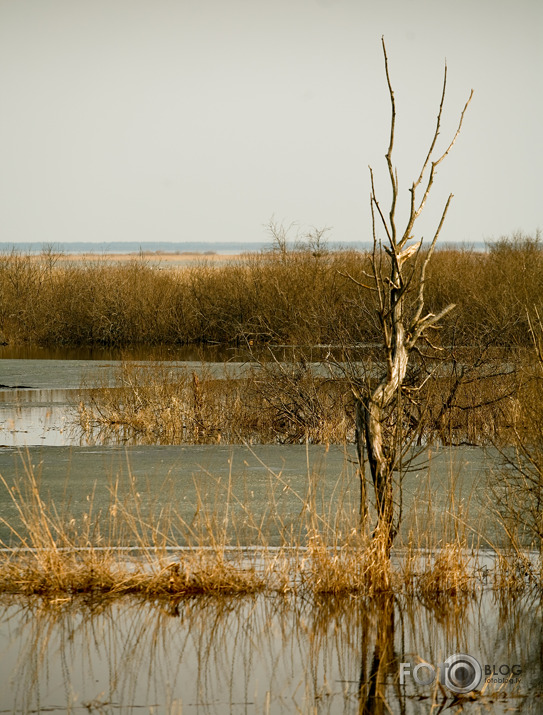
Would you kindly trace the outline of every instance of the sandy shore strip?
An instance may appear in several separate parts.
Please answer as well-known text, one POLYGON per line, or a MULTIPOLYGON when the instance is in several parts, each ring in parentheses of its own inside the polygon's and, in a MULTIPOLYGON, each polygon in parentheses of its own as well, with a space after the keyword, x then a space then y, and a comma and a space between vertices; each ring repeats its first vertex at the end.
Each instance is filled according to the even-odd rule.
MULTIPOLYGON (((232 254, 212 252, 178 252, 170 253, 158 251, 152 252, 112 253, 63 253, 55 254, 55 262, 68 264, 88 263, 96 263, 119 264, 135 261, 142 261, 157 267, 184 267, 204 263, 214 265, 223 265, 236 262, 243 258, 243 254, 232 254)), ((37 254, 36 259, 42 258, 37 254)))

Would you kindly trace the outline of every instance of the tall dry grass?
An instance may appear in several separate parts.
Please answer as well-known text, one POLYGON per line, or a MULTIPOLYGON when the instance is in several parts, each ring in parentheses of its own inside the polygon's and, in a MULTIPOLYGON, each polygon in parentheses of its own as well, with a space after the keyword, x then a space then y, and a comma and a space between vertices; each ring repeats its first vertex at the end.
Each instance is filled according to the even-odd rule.
POLYGON ((205 495, 198 488, 190 514, 177 503, 178 494, 158 502, 156 494, 141 492, 142 487, 130 473, 124 483, 119 476, 110 481, 108 508, 97 509, 91 496, 85 509, 75 513, 70 505, 46 500, 40 478, 27 459, 21 479, 14 484, 1 477, 5 495, 14 507, 15 517, 1 522, 12 534, 0 550, 0 592, 28 595, 37 594, 52 600, 97 597, 101 599, 132 595, 141 599, 175 601, 188 596, 239 594, 266 592, 339 598, 357 594, 373 599, 394 596, 415 597, 444 611, 457 608, 493 583, 500 593, 520 594, 531 588, 542 589, 541 566, 534 563, 528 575, 525 556, 496 550, 493 557, 483 557, 495 566, 482 568, 477 550, 470 545, 465 511, 455 499, 454 484, 447 503, 436 512, 428 500, 425 518, 412 522, 406 544, 399 541, 390 558, 385 538, 360 531, 357 508, 345 496, 341 480, 334 489, 332 502, 327 498, 318 472, 308 472, 307 491, 290 495, 299 506, 290 520, 281 510, 278 496, 291 487, 281 473, 268 469, 269 485, 264 513, 256 513, 234 487, 232 471, 226 481, 217 480, 215 495, 205 495), (442 522, 441 530, 432 529, 432 522, 442 522))
MULTIPOLYGON (((76 421, 87 441, 154 444, 221 444, 258 443, 294 444, 309 442, 313 444, 343 444, 354 440, 353 401, 349 378, 334 371, 325 363, 309 363, 302 355, 291 354, 288 361, 271 360, 234 367, 224 364, 221 370, 203 363, 196 372, 178 364, 162 361, 142 363, 124 362, 108 376, 108 383, 81 390, 78 400, 76 421)), ((501 358, 464 350, 462 355, 455 351, 455 362, 434 362, 420 366, 421 378, 415 365, 414 382, 424 386, 414 391, 406 384, 405 416, 406 428, 419 444, 487 445, 498 435, 505 435, 515 416, 520 385, 527 396, 531 388, 523 373, 513 368, 501 358)))
POLYGON ((77 409, 79 425, 88 440, 128 443, 161 444, 272 443, 289 444, 306 443, 343 443, 351 438, 352 427, 346 410, 349 394, 345 384, 313 373, 306 363, 277 363, 248 367, 239 376, 224 365, 222 374, 214 374, 204 365, 196 372, 177 365, 158 361, 145 364, 124 362, 114 374, 114 386, 95 387, 81 392, 77 409))
POLYGON ((501 458, 500 467, 493 470, 494 481, 492 492, 494 507, 502 519, 513 549, 518 553, 527 542, 540 551, 543 544, 543 327, 542 314, 535 308, 525 314, 533 341, 533 349, 530 353, 530 360, 525 360, 519 368, 523 378, 519 389, 510 398, 508 406, 510 420, 494 441, 501 458))

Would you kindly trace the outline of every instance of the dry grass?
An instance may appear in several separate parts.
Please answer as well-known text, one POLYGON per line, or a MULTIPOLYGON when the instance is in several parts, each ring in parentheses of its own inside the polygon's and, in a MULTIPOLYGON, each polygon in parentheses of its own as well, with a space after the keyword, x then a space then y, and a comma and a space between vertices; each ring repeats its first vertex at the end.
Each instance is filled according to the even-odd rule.
POLYGON ((24 479, 10 486, 0 477, 14 504, 18 518, 17 526, 1 520, 12 532, 16 545, 4 549, 1 554, 0 587, 1 591, 52 596, 94 594, 111 597, 132 594, 149 598, 172 597, 197 593, 230 594, 256 592, 264 587, 265 579, 247 559, 229 553, 225 534, 219 528, 212 532, 217 523, 204 513, 201 522, 188 524, 174 513, 154 513, 152 504, 144 514, 135 481, 129 476, 129 491, 120 497, 120 485, 118 481, 110 486, 110 503, 106 515, 94 512, 92 497, 87 511, 77 518, 51 501, 45 502, 40 493, 40 485, 30 461, 24 460, 24 479), (179 559, 174 561, 167 551, 172 544, 172 529, 177 520, 177 529, 184 527, 195 542, 202 541, 203 533, 208 529, 206 545, 183 551, 179 559), (122 547, 130 543, 131 548, 122 547))
POLYGON ((330 547, 323 540, 319 533, 309 537, 307 555, 304 560, 303 582, 314 594, 340 596, 356 593, 371 597, 398 592, 400 584, 398 574, 393 568, 386 548, 387 540, 380 534, 371 540, 354 529, 345 542, 330 547))
POLYGON ((225 363, 222 375, 214 375, 204 366, 197 372, 159 362, 143 365, 125 362, 114 375, 115 387, 100 387, 84 391, 77 407, 79 424, 87 439, 154 444, 277 443, 281 444, 312 443, 344 443, 351 438, 352 426, 346 408, 350 396, 344 383, 314 375, 307 365, 274 363, 245 369, 242 376, 232 375, 225 363))
MULTIPOLYGON (((519 390, 509 398, 508 410, 510 417, 508 424, 499 434, 495 442, 501 458, 499 468, 494 469, 492 495, 494 508, 502 521, 517 561, 523 545, 529 544, 534 550, 541 551, 543 543, 543 325, 541 313, 534 307, 527 316, 533 341, 532 359, 524 361, 519 370, 523 377, 519 390)), ((526 571, 526 563, 520 569, 526 571)))
POLYGON ((421 598, 425 600, 429 597, 435 601, 439 601, 460 595, 471 596, 475 594, 477 585, 473 570, 468 567, 468 559, 466 555, 466 550, 460 543, 451 543, 446 545, 430 557, 427 561, 427 567, 419 577, 417 584, 417 591, 421 598))
MULTIPOLYGON (((315 444, 343 444, 354 440, 354 423, 352 393, 347 379, 328 374, 326 365, 308 363, 303 357, 294 355, 290 362, 279 362, 275 360, 244 366, 238 374, 225 363, 220 375, 202 363, 197 373, 179 365, 159 361, 142 364, 125 362, 109 376, 115 386, 104 385, 82 391, 77 407, 77 422, 87 441, 138 444, 222 444, 257 443, 293 444, 309 442, 315 444)), ((515 371, 503 372, 501 360, 494 356, 458 373, 461 369, 450 365, 444 366, 445 376, 429 379, 415 395, 407 386, 406 420, 420 443, 487 445, 499 436, 506 436, 518 410, 519 388, 524 377, 515 371)), ((462 365, 470 364, 470 357, 462 355, 462 365)), ((530 395, 530 387, 525 383, 522 394, 530 395)))
MULTIPOLYGON (((175 600, 196 595, 235 595, 265 592, 339 598, 357 594, 372 599, 402 595, 443 611, 459 608, 488 584, 475 555, 468 549, 465 531, 456 528, 450 537, 437 541, 429 517, 417 533, 412 530, 407 550, 400 543, 390 559, 385 539, 360 531, 356 524, 356 513, 342 497, 328 508, 318 509, 317 474, 309 475, 307 494, 294 494, 301 507, 295 522, 285 523, 278 507, 276 493, 286 485, 280 473, 270 472, 269 514, 254 514, 233 492, 231 479, 219 486, 214 498, 206 500, 198 493, 191 518, 184 517, 171 499, 166 508, 143 498, 134 479, 130 475, 125 489, 118 479, 110 485, 109 508, 96 513, 92 497, 85 512, 74 518, 67 506, 43 499, 40 482, 29 461, 25 461, 25 475, 13 485, 1 479, 17 512, 17 518, 3 524, 11 529, 12 539, 0 552, 0 592, 43 596, 52 601, 82 597, 108 599, 129 595, 148 600, 175 600), (281 538, 278 546, 270 546, 268 523, 270 518, 281 538), (251 547, 244 546, 249 531, 251 547)), ((498 553, 491 585, 502 595, 518 596, 528 588, 541 588, 542 580, 538 570, 517 558, 513 559, 498 553)), ((452 497, 447 512, 451 522, 464 523, 464 513, 457 510, 452 497)))

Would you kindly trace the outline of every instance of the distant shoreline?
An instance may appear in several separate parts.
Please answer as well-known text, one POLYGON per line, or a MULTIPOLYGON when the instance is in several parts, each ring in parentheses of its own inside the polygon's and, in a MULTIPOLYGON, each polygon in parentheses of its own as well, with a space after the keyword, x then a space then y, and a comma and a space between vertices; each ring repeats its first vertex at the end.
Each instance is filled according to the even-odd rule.
POLYGON ((268 244, 267 242, 250 243, 230 242, 136 242, 127 241, 109 242, 39 242, 0 242, 0 253, 7 253, 11 252, 38 253, 45 251, 64 254, 123 255, 155 255, 159 254, 170 255, 183 255, 236 254, 247 252, 259 251, 265 248, 268 244))
MULTIPOLYGON (((271 241, 266 241, 245 243, 236 242, 143 242, 118 241, 112 242, 0 242, 0 253, 24 253, 39 254, 45 251, 64 255, 91 256, 143 256, 153 258, 176 256, 181 259, 192 257, 209 257, 215 255, 225 255, 230 256, 262 251, 271 248, 271 241)), ((331 250, 371 250, 372 242, 360 241, 338 242, 330 241, 327 246, 331 250)), ((482 241, 473 243, 455 242, 444 242, 439 245, 439 250, 456 249, 470 249, 476 251, 487 251, 487 244, 482 241)))

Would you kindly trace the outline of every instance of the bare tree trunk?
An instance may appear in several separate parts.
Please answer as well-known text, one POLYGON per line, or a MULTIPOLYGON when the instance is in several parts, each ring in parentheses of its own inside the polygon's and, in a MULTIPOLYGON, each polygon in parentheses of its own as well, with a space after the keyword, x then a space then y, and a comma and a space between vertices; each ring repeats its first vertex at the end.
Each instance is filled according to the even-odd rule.
POLYGON ((368 514, 368 501, 366 485, 365 466, 365 423, 364 408, 361 401, 358 398, 355 402, 355 439, 357 450, 359 468, 360 488, 360 520, 362 525, 365 525, 368 514))
MULTIPOLYGON (((404 338, 405 333, 402 323, 398 322, 395 326, 395 340, 387 375, 374 391, 357 401, 357 414, 363 425, 364 440, 374 489, 378 523, 381 533, 390 547, 395 537, 397 529, 394 525, 394 489, 393 476, 396 459, 394 445, 383 434, 387 410, 397 397, 405 378, 408 364, 408 355, 404 338)), ((401 420, 401 414, 396 414, 397 423, 401 420)))
POLYGON ((374 294, 376 314, 380 324, 386 361, 386 373, 377 385, 373 386, 374 377, 370 374, 361 390, 359 384, 354 384, 356 439, 360 471, 360 518, 365 523, 368 513, 368 500, 365 476, 366 455, 373 485, 377 515, 377 526, 374 532, 385 538, 386 548, 390 550, 398 529, 395 519, 394 492, 394 473, 401 461, 404 437, 402 430, 403 412, 401 397, 407 374, 410 353, 426 335, 428 329, 434 327, 454 306, 450 305, 436 315, 430 312, 424 315, 424 294, 426 270, 445 219, 452 196, 448 197, 437 228, 426 254, 421 253, 422 239, 412 244, 415 223, 423 210, 434 181, 437 167, 447 156, 459 135, 464 115, 472 97, 472 92, 464 108, 454 137, 442 154, 433 158, 440 127, 446 88, 447 69, 445 65, 441 99, 435 130, 419 176, 410 186, 411 200, 406 225, 402 234, 398 234, 396 223, 396 206, 399 192, 397 171, 392 162, 395 132, 396 110, 394 94, 390 79, 386 46, 382 41, 385 69, 391 105, 390 139, 386 158, 392 194, 388 217, 384 214, 376 195, 373 173, 370 167, 373 242, 372 273, 364 274, 369 280, 369 285, 352 279, 360 286, 374 294), (377 222, 387 235, 384 248, 377 236, 377 222), (423 182, 422 197, 417 201, 417 190, 423 182))

